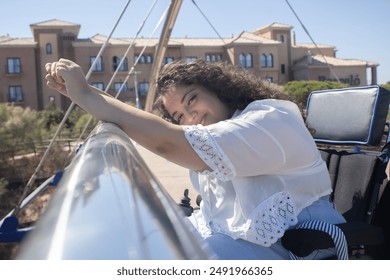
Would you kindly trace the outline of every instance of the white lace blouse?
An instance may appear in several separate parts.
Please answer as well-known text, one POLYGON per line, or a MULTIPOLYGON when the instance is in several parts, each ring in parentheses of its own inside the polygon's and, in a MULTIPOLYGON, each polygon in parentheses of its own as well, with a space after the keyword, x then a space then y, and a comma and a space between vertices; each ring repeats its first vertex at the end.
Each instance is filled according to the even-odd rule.
POLYGON ((253 102, 242 111, 237 111, 231 119, 206 126, 183 126, 185 136, 197 153, 212 170, 198 173, 190 172, 191 179, 195 188, 202 197, 201 209, 191 219, 201 234, 206 237, 216 231, 230 236, 235 239, 241 238, 264 246, 270 246, 282 236, 287 228, 297 223, 297 216, 301 210, 323 196, 331 193, 331 184, 326 165, 322 160, 311 135, 305 125, 298 108, 293 102, 278 100, 261 100, 253 102))

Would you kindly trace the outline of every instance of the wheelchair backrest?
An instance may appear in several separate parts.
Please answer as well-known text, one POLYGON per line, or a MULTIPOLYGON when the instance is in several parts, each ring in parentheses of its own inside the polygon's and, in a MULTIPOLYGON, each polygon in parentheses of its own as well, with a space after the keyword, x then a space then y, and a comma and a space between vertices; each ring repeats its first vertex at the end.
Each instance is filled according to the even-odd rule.
POLYGON ((313 137, 318 145, 322 158, 327 164, 333 188, 332 197, 337 209, 341 212, 348 221, 370 221, 373 209, 379 197, 380 181, 384 179, 384 165, 379 156, 384 137, 387 117, 390 100, 390 91, 378 86, 362 87, 315 91, 310 94, 308 99, 306 121, 308 125, 313 131, 313 137))

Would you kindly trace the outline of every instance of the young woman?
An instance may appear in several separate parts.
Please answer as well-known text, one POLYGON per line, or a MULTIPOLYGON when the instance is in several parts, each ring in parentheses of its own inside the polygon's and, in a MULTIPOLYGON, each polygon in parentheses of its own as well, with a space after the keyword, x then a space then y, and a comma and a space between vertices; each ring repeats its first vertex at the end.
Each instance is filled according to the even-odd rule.
MULTIPOLYGON (((309 219, 316 219, 331 223, 341 223, 345 220, 334 208, 329 199, 331 187, 328 171, 302 118, 300 109, 284 94, 270 84, 265 84, 249 73, 228 64, 210 64, 200 60, 191 63, 175 62, 165 67, 158 81, 158 97, 156 106, 167 121, 155 115, 125 104, 88 85, 81 67, 69 60, 62 59, 46 65, 48 86, 59 91, 98 119, 117 124, 135 141, 155 153, 190 170, 190 176, 195 188, 202 197, 201 209, 189 219, 220 259, 289 259, 288 251, 281 245, 280 238, 288 228, 294 227, 309 219)), ((326 250, 312 253, 308 258, 320 258, 330 253, 326 250)))

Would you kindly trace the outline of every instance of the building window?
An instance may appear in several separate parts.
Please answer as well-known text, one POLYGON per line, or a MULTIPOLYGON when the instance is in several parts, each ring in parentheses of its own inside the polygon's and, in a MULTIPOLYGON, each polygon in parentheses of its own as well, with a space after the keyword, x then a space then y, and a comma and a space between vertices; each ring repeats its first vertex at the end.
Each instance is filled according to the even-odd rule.
POLYGON ((174 61, 174 57, 164 57, 163 60, 163 65, 170 63, 174 61))
MULTIPOLYGON (((103 70, 103 66, 102 57, 99 57, 97 61, 92 70, 92 71, 97 72, 102 72, 103 70)), ((96 56, 91 56, 90 59, 90 66, 92 66, 96 59, 96 56)))
POLYGON ((21 62, 20 58, 7 58, 7 73, 10 74, 20 74, 22 72, 21 69, 21 62))
POLYGON ((95 82, 90 84, 92 85, 92 86, 97 88, 103 91, 104 91, 104 83, 100 82, 95 82))
POLYGON ((252 68, 253 66, 253 58, 252 54, 247 54, 246 57, 245 62, 246 60, 246 64, 245 67, 248 68, 252 68))
MULTIPOLYGON (((113 56, 112 63, 112 67, 113 71, 116 71, 123 57, 113 56)), ((127 71, 128 69, 128 64, 126 56, 123 61, 118 70, 119 71, 127 71)))
POLYGON ((244 54, 240 54, 239 57, 239 62, 240 66, 245 68, 246 58, 244 54))
POLYGON ((189 63, 197 60, 197 57, 193 56, 189 56, 191 57, 186 57, 185 59, 186 63, 189 63))
POLYGON ((46 46, 46 54, 50 55, 51 53, 52 55, 52 47, 51 43, 47 43, 46 46))
POLYGON ((268 54, 267 59, 267 68, 273 68, 273 56, 272 54, 268 54))
POLYGON ((262 55, 261 53, 260 62, 262 68, 266 68, 267 66, 267 56, 263 53, 262 55))
POLYGON ((151 55, 141 55, 139 58, 139 55, 135 55, 134 58, 135 64, 139 63, 142 64, 152 64, 153 62, 153 56, 151 55))
POLYGON ((266 76, 264 79, 264 80, 269 82, 270 83, 274 82, 273 81, 273 78, 271 77, 266 76))
POLYGON ((240 54, 239 59, 240 66, 244 68, 252 68, 253 66, 253 57, 251 53, 247 54, 240 54))
POLYGON ((20 86, 10 86, 9 89, 9 96, 8 101, 11 102, 21 102, 25 101, 23 99, 22 87, 20 86))
POLYGON ((281 64, 281 74, 285 74, 285 64, 281 64))
POLYGON ((222 54, 216 53, 207 53, 205 56, 206 61, 209 62, 217 62, 222 61, 222 54))
POLYGON ((136 63, 138 63, 142 64, 145 63, 146 59, 145 61, 145 56, 143 55, 139 57, 137 54, 134 59, 136 65, 136 63))
POLYGON ((148 64, 152 64, 153 62, 153 56, 151 55, 146 55, 146 63, 148 64))
POLYGON ((149 83, 147 82, 140 82, 139 85, 139 92, 140 96, 146 96, 148 92, 149 88, 149 83))
POLYGON ((124 92, 128 91, 128 88, 127 83, 117 82, 118 83, 114 83, 114 89, 117 94, 119 91, 124 92))
POLYGON ((261 54, 260 59, 260 64, 262 68, 273 68, 273 55, 271 54, 266 55, 266 54, 262 53, 264 54, 261 54))
POLYGON ((285 39, 284 36, 285 35, 280 35, 280 42, 284 43, 285 40, 283 39, 285 39))

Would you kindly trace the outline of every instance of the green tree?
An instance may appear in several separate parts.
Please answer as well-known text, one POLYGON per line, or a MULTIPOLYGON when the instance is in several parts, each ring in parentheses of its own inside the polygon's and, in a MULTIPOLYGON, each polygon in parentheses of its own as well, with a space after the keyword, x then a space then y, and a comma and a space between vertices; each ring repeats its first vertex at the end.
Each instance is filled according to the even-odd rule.
POLYGON ((83 133, 82 138, 86 138, 92 130, 96 125, 97 124, 97 120, 95 118, 91 118, 91 117, 89 114, 85 113, 81 115, 74 124, 74 134, 76 138, 80 137, 81 133, 85 130, 84 135, 83 133), (89 125, 88 126, 88 127, 85 126, 89 125))
MULTIPOLYGON (((0 219, 2 218, 14 208, 20 199, 25 185, 35 170, 40 160, 41 153, 35 153, 37 145, 42 146, 43 139, 51 140, 55 131, 56 131, 64 116, 64 112, 60 110, 51 102, 45 110, 38 112, 20 107, 3 104, 0 104, 0 219)), ((57 171, 63 168, 69 155, 69 151, 64 150, 62 146, 55 145, 51 150, 48 157, 44 162, 37 175, 37 179, 42 180, 46 179, 57 171)), ((86 125, 89 115, 80 108, 75 108, 70 115, 68 120, 66 121, 63 134, 70 136, 72 132, 73 138, 78 138, 81 131, 86 125)), ((15 249, 13 244, 0 244, 0 259, 9 259, 15 249)), ((89 127, 86 131, 87 136, 96 122, 93 118, 89 127)), ((31 220, 28 214, 20 213, 22 220, 31 220)), ((35 183, 30 192, 39 184, 39 180, 35 183)))
MULTIPOLYGON (((44 138, 47 139, 51 139, 54 134, 58 128, 59 125, 62 121, 64 117, 65 113, 56 106, 54 102, 50 102, 46 108, 38 113, 39 117, 39 123, 43 130, 41 132, 44 138)), ((72 125, 69 120, 66 120, 65 125, 62 129, 63 129, 62 133, 67 133, 69 128, 71 128, 72 125)))
POLYGON ((40 140, 40 128, 37 120, 37 116, 36 112, 29 109, 24 109, 20 107, 0 104, 0 134, 1 160, 12 158, 21 153, 34 152, 35 141, 40 140))

